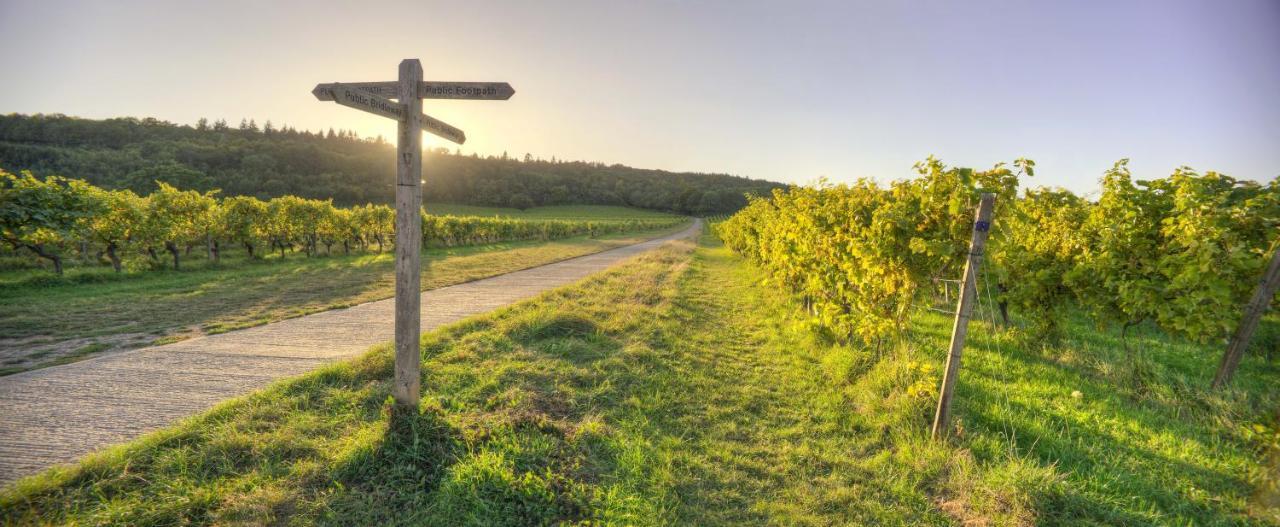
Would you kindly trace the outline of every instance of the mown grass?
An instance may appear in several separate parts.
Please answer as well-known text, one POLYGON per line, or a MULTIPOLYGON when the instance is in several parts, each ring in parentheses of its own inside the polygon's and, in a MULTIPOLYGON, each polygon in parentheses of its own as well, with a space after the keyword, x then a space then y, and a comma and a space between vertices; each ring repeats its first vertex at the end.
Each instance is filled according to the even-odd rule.
POLYGON ((388 348, 272 387, 145 438, 20 482, 0 494, 0 516, 6 523, 107 524, 535 525, 589 523, 649 525, 1224 525, 1277 524, 1276 510, 1251 497, 1275 475, 1264 463, 1265 448, 1239 431, 1276 408, 1278 369, 1255 356, 1245 362, 1233 388, 1219 395, 1205 392, 1214 348, 1179 343, 1147 329, 1129 338, 1144 351, 1137 367, 1127 366, 1115 334, 1072 322, 1061 344, 1032 347, 1013 334, 975 322, 957 393, 955 430, 949 442, 931 442, 927 433, 949 326, 947 316, 921 314, 911 337, 878 351, 834 344, 808 326, 782 291, 759 284, 757 272, 709 238, 700 249, 675 245, 529 302, 423 336, 423 412, 404 426, 391 429, 386 413, 392 362, 388 348))
POLYGON ((679 215, 658 211, 618 206, 596 205, 567 205, 534 207, 524 210, 512 208, 439 203, 427 203, 424 208, 428 214, 439 215, 470 216, 500 216, 521 219, 595 220, 660 219, 669 219, 679 215))
MULTIPOLYGON (((358 253, 308 258, 296 254, 284 259, 250 260, 230 250, 220 266, 197 259, 181 271, 159 270, 116 275, 109 270, 96 269, 93 276, 73 274, 61 279, 0 285, 0 369, 0 375, 65 362, 71 357, 85 358, 92 353, 71 353, 90 345, 98 352, 228 331, 321 311, 386 298, 394 295, 394 253, 358 253)), ((671 232, 675 229, 588 238, 584 236, 547 242, 511 242, 459 248, 431 248, 423 252, 422 288, 426 290, 492 276, 634 243, 671 232)))

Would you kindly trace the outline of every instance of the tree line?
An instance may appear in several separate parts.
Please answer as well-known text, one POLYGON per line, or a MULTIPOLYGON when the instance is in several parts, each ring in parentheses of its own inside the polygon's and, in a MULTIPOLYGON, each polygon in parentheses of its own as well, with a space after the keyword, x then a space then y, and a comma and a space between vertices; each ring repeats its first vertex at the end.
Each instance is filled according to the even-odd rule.
MULTIPOLYGON (((332 253, 336 245, 346 254, 353 249, 382 251, 395 242, 394 209, 380 203, 338 208, 333 202, 285 195, 264 201, 252 196, 221 196, 218 191, 183 190, 161 181, 156 191, 142 196, 129 189, 107 190, 82 180, 53 176, 41 178, 25 171, 15 175, 0 168, 0 234, 13 250, 25 250, 51 263, 56 273, 62 275, 64 255, 73 250, 85 255, 94 250, 119 273, 125 256, 137 254, 155 267, 164 267, 167 259, 179 270, 183 256, 194 247, 202 247, 211 261, 218 262, 226 243, 243 247, 250 258, 261 257, 264 251, 274 251, 299 250, 309 256, 332 253)), ((454 246, 532 239, 548 240, 581 235, 596 235, 671 227, 684 220, 678 218, 646 220, 632 219, 613 221, 554 220, 525 220, 495 217, 422 216, 423 246, 454 246)))
MULTIPOLYGON (((152 119, 123 118, 95 120, 56 115, 0 115, 0 165, 11 170, 29 170, 38 175, 74 174, 97 186, 150 193, 157 180, 176 187, 205 192, 220 188, 225 196, 252 196, 262 200, 288 195, 312 199, 333 199, 337 204, 394 203, 394 147, 381 138, 363 139, 348 131, 314 132, 244 119, 239 125, 201 119, 194 127, 152 119)), ((746 194, 766 194, 782 184, 722 174, 678 173, 588 162, 540 159, 528 153, 518 157, 464 155, 434 148, 424 157, 424 198, 430 201, 521 208, 566 204, 620 205, 700 215, 731 212, 746 205, 746 194)))
POLYGON ((943 286, 943 280, 958 277, 967 257, 973 209, 981 192, 997 193, 997 204, 981 278, 984 295, 995 297, 1006 325, 1010 308, 1027 320, 1028 335, 1051 340, 1059 336, 1067 306, 1080 305, 1099 325, 1118 324, 1124 329, 1149 321, 1168 333, 1204 342, 1225 340, 1241 320, 1243 308, 1280 243, 1280 178, 1264 185, 1212 172, 1201 174, 1185 166, 1164 179, 1134 181, 1124 159, 1104 174, 1100 198, 1091 202, 1062 189, 1034 188, 1018 194, 1020 176, 1032 176, 1035 163, 1024 159, 983 171, 950 167, 931 157, 916 167, 921 177, 883 187, 868 178, 846 185, 793 188, 760 198, 716 227, 726 245, 761 265, 773 280, 799 295, 821 326, 837 336, 874 344, 904 332, 914 305, 943 286))

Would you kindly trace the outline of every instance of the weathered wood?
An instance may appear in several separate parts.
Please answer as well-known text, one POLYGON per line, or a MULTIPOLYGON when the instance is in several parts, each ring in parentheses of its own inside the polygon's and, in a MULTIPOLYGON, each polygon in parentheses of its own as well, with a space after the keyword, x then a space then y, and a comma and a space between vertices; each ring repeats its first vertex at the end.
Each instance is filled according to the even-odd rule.
POLYGON ((453 99, 476 100, 508 100, 515 92, 510 84, 503 82, 460 82, 438 81, 425 81, 420 84, 418 96, 425 99, 453 99))
MULTIPOLYGON (((504 82, 461 82, 439 81, 424 81, 419 84, 418 97, 426 99, 498 100, 508 100, 515 92, 511 85, 504 82)), ((334 101, 332 91, 334 86, 339 84, 386 98, 399 99, 399 83, 395 81, 385 82, 332 83, 317 85, 312 93, 321 101, 334 101)))
POLYGON ((995 195, 988 193, 982 195, 977 210, 971 241, 969 255, 965 265, 949 349, 937 409, 932 427, 932 438, 939 439, 944 438, 950 425, 951 403, 961 362, 961 357, 967 332, 967 328, 977 296, 977 274, 981 264, 989 231, 995 195))
MULTIPOLYGON (((316 90, 324 89, 329 99, 342 105, 401 121, 406 113, 406 105, 355 87, 348 84, 335 83, 318 85, 316 90)), ((459 144, 464 144, 466 140, 465 132, 449 124, 427 115, 419 113, 422 129, 433 134, 459 144)), ((421 101, 418 97, 418 106, 421 107, 421 101)))
POLYGON ((422 113, 422 98, 504 100, 515 94, 508 83, 422 81, 422 64, 416 59, 406 59, 400 63, 398 80, 391 82, 327 83, 317 84, 311 93, 320 101, 334 101, 340 104, 397 120, 398 124, 396 207, 395 365, 393 395, 398 409, 416 411, 420 397, 420 335, 421 331, 420 302, 422 161, 421 134, 424 130, 462 145, 467 138, 462 130, 422 113))
POLYGON ((404 106, 406 118, 398 121, 397 183, 396 190, 396 245, 395 367, 393 393, 397 406, 416 411, 420 397, 420 257, 421 239, 421 142, 422 104, 416 93, 422 77, 421 63, 415 59, 405 59, 399 66, 399 94, 404 106))
POLYGON ((378 95, 341 84, 331 85, 330 92, 334 101, 339 104, 396 120, 403 120, 405 113, 405 105, 378 95))
POLYGON ((1230 382, 1263 315, 1270 305, 1280 287, 1280 247, 1277 247, 1272 256, 1269 266, 1263 274, 1251 300, 1246 307, 1244 317, 1228 345, 1211 385, 1211 389, 1220 389, 1230 382))
POLYGON ((444 122, 424 114, 420 114, 421 121, 423 129, 433 134, 459 144, 465 143, 466 137, 463 131, 444 122))

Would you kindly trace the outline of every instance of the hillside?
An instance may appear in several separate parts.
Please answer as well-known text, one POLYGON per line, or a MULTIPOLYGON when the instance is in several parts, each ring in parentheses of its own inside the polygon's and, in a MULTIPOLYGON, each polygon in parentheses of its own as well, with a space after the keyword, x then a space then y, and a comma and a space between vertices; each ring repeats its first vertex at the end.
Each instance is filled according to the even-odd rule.
MULTIPOLYGON (((394 195, 393 146, 381 139, 365 140, 348 131, 316 133, 249 121, 235 127, 203 120, 194 127, 153 119, 120 118, 96 120, 57 115, 0 115, 0 167, 13 172, 28 169, 40 176, 55 174, 84 179, 105 188, 128 188, 140 193, 151 192, 159 180, 177 187, 203 191, 218 188, 226 195, 250 195, 264 199, 284 195, 333 200, 338 204, 391 203, 394 195)), ((731 213, 746 204, 746 193, 765 194, 782 184, 722 174, 678 173, 580 161, 543 160, 524 154, 521 158, 465 156, 438 149, 425 156, 426 201, 521 208, 570 204, 629 206, 691 214, 731 213)))

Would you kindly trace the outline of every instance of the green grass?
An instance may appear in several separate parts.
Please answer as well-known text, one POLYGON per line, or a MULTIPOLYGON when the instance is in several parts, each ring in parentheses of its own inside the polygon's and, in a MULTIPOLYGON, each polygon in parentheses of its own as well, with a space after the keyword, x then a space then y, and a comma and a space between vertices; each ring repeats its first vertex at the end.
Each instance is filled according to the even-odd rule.
MULTIPOLYGON (((46 280, 13 279, 6 283, 2 276, 25 273, 21 271, 0 274, 0 369, 0 375, 61 363, 91 355, 77 352, 92 343, 97 352, 179 340, 202 334, 224 332, 283 319, 390 297, 394 294, 394 253, 358 253, 310 258, 295 253, 284 259, 250 260, 231 248, 219 266, 195 257, 181 270, 138 271, 117 275, 108 269, 82 270, 46 280)), ((422 286, 426 290, 510 272, 641 241, 675 230, 666 230, 589 238, 585 236, 547 242, 513 242, 458 248, 432 248, 424 251, 422 286)))
POLYGON ((535 207, 523 210, 512 208, 479 206, 442 203, 427 203, 424 208, 428 214, 439 215, 470 216, 501 216, 519 219, 599 220, 654 219, 665 219, 679 216, 674 214, 651 210, 617 206, 593 205, 570 205, 535 207))
POLYGON ((540 525, 562 523, 713 525, 1276 525, 1276 510, 1251 497, 1276 473, 1263 462, 1264 448, 1240 431, 1276 408, 1280 370, 1256 357, 1247 358, 1232 390, 1217 395, 1205 392, 1217 348, 1179 343, 1146 328, 1129 338, 1144 351, 1136 369, 1124 365, 1116 334, 1071 321, 1067 338, 1059 345, 1030 347, 1011 334, 974 322, 957 393, 954 438, 940 444, 927 436, 950 321, 943 315, 921 314, 909 339, 878 352, 830 343, 812 328, 778 289, 760 285, 757 272, 709 238, 699 249, 673 245, 572 286, 501 311, 430 332, 423 339, 423 412, 400 427, 390 428, 386 412, 392 361, 388 348, 284 382, 132 443, 91 456, 76 466, 48 471, 0 492, 0 520, 9 523, 100 524, 540 525))

